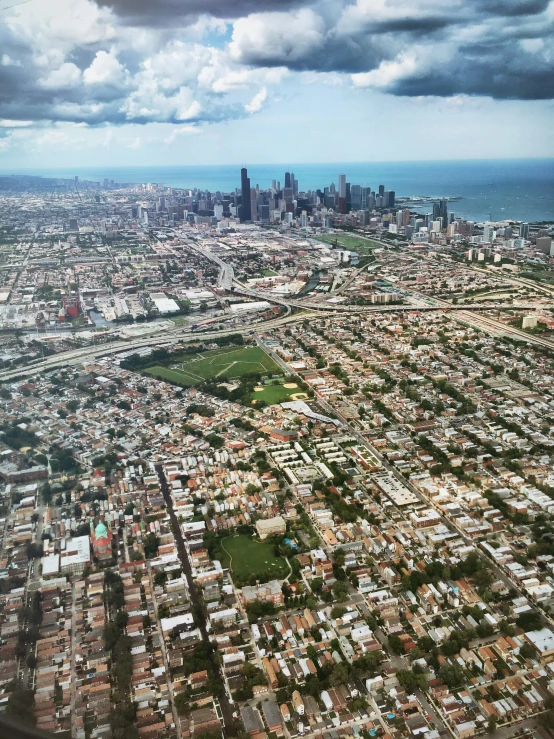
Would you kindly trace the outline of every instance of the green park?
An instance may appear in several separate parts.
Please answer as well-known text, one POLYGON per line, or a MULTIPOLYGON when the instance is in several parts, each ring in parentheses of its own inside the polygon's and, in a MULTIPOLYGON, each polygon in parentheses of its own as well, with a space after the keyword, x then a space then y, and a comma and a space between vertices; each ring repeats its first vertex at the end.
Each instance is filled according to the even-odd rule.
POLYGON ((257 579, 264 581, 272 579, 284 579, 290 572, 285 558, 275 553, 275 544, 269 541, 260 542, 247 535, 241 534, 224 538, 219 545, 223 554, 221 563, 223 567, 228 567, 237 582, 247 583, 257 579))
POLYGON ((225 347, 184 356, 169 367, 158 365, 146 368, 145 372, 155 377, 184 386, 193 386, 207 380, 220 380, 224 382, 228 380, 238 379, 246 375, 255 373, 263 375, 281 373, 280 367, 267 354, 261 347, 225 347))
POLYGON ((372 249, 380 248, 381 245, 376 242, 361 236, 346 233, 342 234, 325 234, 317 236, 317 240, 336 247, 357 252, 362 255, 371 253, 372 249))

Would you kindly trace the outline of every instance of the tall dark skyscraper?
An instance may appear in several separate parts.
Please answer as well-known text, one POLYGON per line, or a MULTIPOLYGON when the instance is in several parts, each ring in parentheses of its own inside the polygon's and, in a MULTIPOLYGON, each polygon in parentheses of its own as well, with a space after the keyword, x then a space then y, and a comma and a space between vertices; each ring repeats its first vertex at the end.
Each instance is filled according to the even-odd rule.
POLYGON ((379 185, 378 192, 378 193, 381 197, 384 193, 385 191, 385 186, 383 185, 379 185))
POLYGON ((286 188, 290 188, 292 187, 291 182, 291 176, 290 172, 285 172, 285 182, 284 187, 286 188))
POLYGON ((252 221, 251 206, 251 196, 250 179, 247 175, 247 168, 241 168, 241 185, 242 201, 241 222, 252 221))
POLYGON ((442 219, 442 225, 445 229, 448 224, 448 201, 445 199, 441 199, 439 204, 439 208, 440 216, 442 219))

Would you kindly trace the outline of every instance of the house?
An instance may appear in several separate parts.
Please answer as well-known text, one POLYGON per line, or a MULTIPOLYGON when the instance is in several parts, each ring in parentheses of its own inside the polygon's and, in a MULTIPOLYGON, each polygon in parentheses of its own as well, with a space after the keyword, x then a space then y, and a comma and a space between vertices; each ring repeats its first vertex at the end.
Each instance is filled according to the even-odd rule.
POLYGON ((271 701, 264 701, 261 705, 263 715, 270 733, 273 732, 278 736, 283 736, 284 732, 281 717, 281 713, 277 704, 271 701))
POLYGON ((269 430, 269 434, 270 438, 283 442, 289 442, 294 440, 298 438, 298 432, 295 430, 273 428, 269 430))
POLYGON ((305 709, 304 702, 300 693, 296 689, 292 694, 292 699, 291 697, 293 707, 296 712, 300 715, 304 715, 305 709))
POLYGON ((242 591, 242 596, 246 606, 254 602, 267 602, 271 603, 276 607, 281 607, 284 603, 284 598, 281 587, 281 582, 274 580, 267 583, 244 587, 242 591))
POLYGON ((256 522, 256 529, 261 540, 263 540, 272 535, 282 535, 286 533, 286 522, 280 515, 275 517, 266 519, 261 519, 256 522))
POLYGON ((198 735, 219 729, 221 726, 214 709, 208 707, 197 709, 192 711, 190 717, 194 727, 194 733, 198 735))
MULTIPOLYGON (((193 673, 189 676, 190 687, 194 690, 202 687, 207 684, 208 680, 208 672, 205 670, 193 673)), ((182 656, 181 658, 181 665, 182 663, 182 656)))
POLYGON ((263 722, 259 713, 255 708, 247 705, 241 709, 241 718, 246 731, 252 736, 255 736, 264 731, 264 727, 263 722))
POLYGON ((544 627, 538 630, 527 632, 523 635, 523 638, 536 649, 540 656, 542 662, 548 663, 554 659, 554 633, 548 627, 544 627))

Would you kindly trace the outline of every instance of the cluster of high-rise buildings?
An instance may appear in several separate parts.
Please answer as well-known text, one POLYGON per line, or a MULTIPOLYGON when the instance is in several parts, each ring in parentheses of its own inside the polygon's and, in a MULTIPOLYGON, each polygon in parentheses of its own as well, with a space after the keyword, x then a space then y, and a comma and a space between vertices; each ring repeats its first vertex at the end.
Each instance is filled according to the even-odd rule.
POLYGON ((395 208, 395 191, 385 190, 385 185, 379 185, 377 192, 369 188, 347 182, 345 174, 339 174, 338 187, 333 183, 323 189, 299 193, 299 184, 293 172, 285 172, 284 185, 278 180, 273 180, 271 188, 265 191, 261 190, 258 185, 252 189, 246 168, 242 168, 241 173, 240 203, 237 208, 241 222, 256 221, 266 221, 270 216, 270 211, 278 210, 301 217, 304 210, 307 216, 314 206, 320 205, 342 214, 374 208, 395 208))

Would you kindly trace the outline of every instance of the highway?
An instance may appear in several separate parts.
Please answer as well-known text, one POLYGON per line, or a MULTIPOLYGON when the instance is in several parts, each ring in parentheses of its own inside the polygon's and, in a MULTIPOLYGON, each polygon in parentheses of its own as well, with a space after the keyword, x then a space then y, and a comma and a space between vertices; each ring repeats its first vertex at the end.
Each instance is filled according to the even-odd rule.
MULTIPOLYGON (((361 306, 293 299, 273 295, 265 291, 247 288, 234 277, 233 267, 211 252, 187 241, 186 246, 220 267, 219 284, 227 290, 253 298, 276 303, 290 310, 315 311, 310 317, 317 315, 371 314, 375 313, 445 311, 451 312, 454 319, 496 336, 509 336, 537 346, 554 349, 554 341, 536 336, 477 313, 507 307, 503 304, 473 304, 470 308, 457 306, 444 300, 410 292, 415 304, 397 304, 361 306)), ((251 319, 248 324, 214 331, 193 331, 188 328, 160 329, 160 333, 153 333, 141 339, 125 340, 116 340, 108 345, 86 347, 61 353, 16 369, 0 372, 0 383, 23 376, 31 377, 44 371, 62 366, 79 364, 112 354, 155 346, 168 345, 181 342, 202 341, 248 331, 253 328, 251 319)), ((270 319, 263 324, 266 329, 276 328, 287 323, 305 319, 308 315, 293 314, 277 319, 270 319)), ((518 306, 524 309, 534 309, 533 304, 518 306)), ((181 238, 176 232, 172 231, 176 238, 181 238)))
MULTIPOLYGON (((209 331, 192 331, 186 328, 176 328, 171 330, 163 329, 158 333, 149 335, 143 338, 130 340, 117 340, 109 344, 97 345, 72 350, 54 355, 44 360, 39 360, 12 370, 0 371, 0 382, 4 382, 21 377, 31 377, 57 367, 78 365, 93 361, 102 357, 123 352, 130 352, 144 348, 159 347, 185 342, 205 341, 234 334, 245 334, 257 326, 251 322, 246 325, 241 325, 221 330, 209 331)), ((302 314, 297 314, 269 320, 262 324, 264 329, 270 329, 319 315, 312 311, 306 311, 302 314)))

